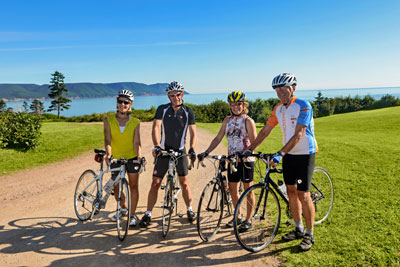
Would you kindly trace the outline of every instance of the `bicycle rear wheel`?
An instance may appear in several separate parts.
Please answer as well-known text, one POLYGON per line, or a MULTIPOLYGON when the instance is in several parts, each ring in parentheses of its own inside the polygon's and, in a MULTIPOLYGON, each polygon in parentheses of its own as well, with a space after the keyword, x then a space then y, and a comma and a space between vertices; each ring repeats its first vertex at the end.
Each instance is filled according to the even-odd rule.
POLYGON ((279 227, 281 212, 279 202, 275 192, 270 189, 267 195, 265 185, 258 184, 250 187, 242 194, 236 206, 234 216, 234 232, 238 242, 245 249, 251 252, 257 252, 267 247, 272 241, 276 235, 279 227), (249 214, 252 225, 249 229, 242 228, 245 224, 242 226, 237 224, 238 221, 241 215, 244 221, 249 214))
POLYGON ((117 219, 117 229, 118 237, 120 241, 123 241, 127 235, 129 227, 130 217, 131 214, 130 209, 130 194, 129 187, 128 183, 126 179, 122 179, 119 184, 119 188, 118 193, 116 217, 117 219), (126 208, 122 208, 122 207, 125 202, 126 208))
POLYGON ((174 186, 172 182, 172 179, 168 179, 165 187, 165 191, 163 203, 162 222, 162 234, 165 239, 169 231, 171 219, 173 211, 173 204, 174 206, 173 199, 173 190, 174 186))
POLYGON ((206 242, 212 239, 218 231, 219 229, 223 214, 223 206, 224 200, 221 189, 220 184, 215 181, 210 181, 204 188, 200 198, 198 207, 197 216, 197 227, 198 233, 201 239, 206 242))
POLYGON ((310 190, 311 197, 314 204, 315 210, 315 215, 314 224, 318 224, 326 220, 332 210, 334 198, 334 189, 333 185, 332 180, 329 174, 326 170, 322 168, 316 167, 313 174, 312 183, 310 190))
POLYGON ((77 182, 74 194, 74 209, 77 216, 79 220, 83 221, 87 220, 91 217, 94 210, 94 203, 99 190, 98 181, 96 180, 96 176, 93 170, 85 170, 82 174, 77 182))

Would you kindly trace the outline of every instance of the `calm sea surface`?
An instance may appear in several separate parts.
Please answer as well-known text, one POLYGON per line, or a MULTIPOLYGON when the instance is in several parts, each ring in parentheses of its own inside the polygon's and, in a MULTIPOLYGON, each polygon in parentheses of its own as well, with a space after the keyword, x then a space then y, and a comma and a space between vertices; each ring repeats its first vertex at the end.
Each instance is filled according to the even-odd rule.
MULTIPOLYGON (((340 89, 312 90, 296 90, 296 95, 300 98, 310 100, 314 100, 320 90, 324 97, 333 97, 362 96, 369 95, 374 98, 379 99, 384 95, 389 94, 396 97, 400 97, 400 87, 392 87, 388 88, 376 88, 340 89)), ((114 97, 107 98, 98 98, 72 99, 70 110, 61 111, 61 115, 69 117, 72 116, 86 115, 96 113, 101 113, 117 109, 116 108, 116 102, 114 97)), ((169 102, 167 96, 135 96, 135 99, 133 107, 136 109, 148 109, 152 106, 156 106, 169 102)), ((225 101, 228 93, 219 93, 217 94, 188 94, 184 96, 184 100, 186 103, 199 104, 207 104, 219 99, 225 101)), ((246 98, 250 100, 254 100, 258 98, 265 99, 277 97, 275 91, 266 91, 262 92, 250 92, 246 93, 246 98)), ((12 107, 16 111, 22 110, 23 101, 6 101, 7 107, 12 107)), ((50 105, 50 100, 43 100, 46 110, 50 105)), ((30 106, 31 101, 27 101, 30 106)))

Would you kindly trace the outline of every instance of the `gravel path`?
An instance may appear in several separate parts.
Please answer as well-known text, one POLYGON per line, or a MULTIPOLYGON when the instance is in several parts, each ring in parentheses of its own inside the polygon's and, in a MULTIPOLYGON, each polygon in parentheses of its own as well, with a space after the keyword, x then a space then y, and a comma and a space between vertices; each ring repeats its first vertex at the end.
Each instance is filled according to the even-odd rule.
MULTIPOLYGON (((98 170, 98 165, 93 159, 94 153, 90 151, 71 159, 42 167, 0 177, 1 182, 0 193, 0 266, 155 266, 279 266, 279 260, 273 253, 266 251, 254 255, 243 250, 237 242, 231 229, 222 228, 220 232, 212 242, 204 243, 198 236, 195 224, 189 224, 186 218, 173 217, 170 232, 166 240, 161 235, 161 190, 153 213, 153 223, 147 230, 137 227, 131 228, 124 242, 120 242, 116 235, 115 223, 110 221, 111 211, 115 206, 115 201, 110 197, 106 210, 102 211, 98 217, 91 221, 81 222, 76 218, 73 207, 73 195, 76 182, 80 174, 86 169, 98 170)), ((142 123, 141 132, 144 154, 148 160, 147 171, 140 176, 140 194, 137 213, 140 218, 146 209, 147 198, 153 166, 150 152, 152 147, 150 135, 151 123, 142 123)), ((211 179, 214 169, 210 161, 205 168, 193 169, 188 175, 193 193, 193 208, 197 210, 198 199, 204 186, 211 179)), ((204 151, 213 137, 209 132, 198 128, 198 137, 197 152, 204 151)), ((185 212, 184 201, 180 195, 178 211, 185 212)), ((213 152, 221 154, 226 153, 226 149, 222 144, 213 152)))

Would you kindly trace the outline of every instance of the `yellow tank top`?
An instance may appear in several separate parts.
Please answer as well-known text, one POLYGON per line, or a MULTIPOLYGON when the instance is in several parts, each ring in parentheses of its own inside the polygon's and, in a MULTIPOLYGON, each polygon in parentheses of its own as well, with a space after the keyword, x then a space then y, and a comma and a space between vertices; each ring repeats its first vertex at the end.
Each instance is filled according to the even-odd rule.
POLYGON ((112 154, 115 159, 121 158, 130 159, 138 156, 134 148, 134 137, 136 128, 140 121, 138 119, 131 116, 125 127, 125 128, 122 134, 121 132, 118 121, 114 115, 107 115, 107 119, 109 123, 110 127, 111 135, 111 144, 112 154))

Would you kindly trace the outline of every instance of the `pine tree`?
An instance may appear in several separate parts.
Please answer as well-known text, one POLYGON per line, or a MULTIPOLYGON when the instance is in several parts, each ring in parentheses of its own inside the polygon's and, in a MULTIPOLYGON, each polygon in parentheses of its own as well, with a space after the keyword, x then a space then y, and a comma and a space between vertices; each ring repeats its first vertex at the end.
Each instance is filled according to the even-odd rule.
POLYGON ((65 96, 63 95, 68 95, 68 90, 64 82, 64 78, 65 78, 63 74, 57 71, 55 71, 53 75, 52 73, 52 78, 49 85, 50 93, 47 95, 52 99, 50 107, 48 109, 49 112, 57 109, 58 119, 60 118, 60 112, 64 110, 68 110, 70 107, 69 102, 71 102, 72 101, 65 96))
POLYGON ((28 113, 29 111, 29 105, 25 100, 23 103, 23 111, 24 113, 28 113))
POLYGON ((7 110, 6 103, 3 99, 0 99, 0 112, 3 112, 7 110))
POLYGON ((30 110, 31 110, 33 114, 38 115, 42 115, 44 110, 44 106, 43 102, 39 101, 41 100, 35 99, 32 102, 31 106, 30 104, 30 110))

